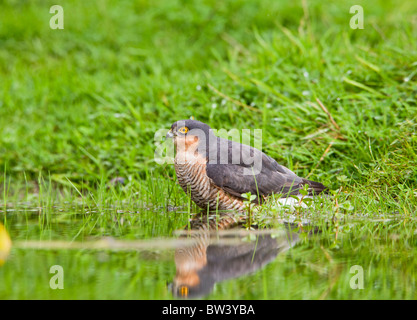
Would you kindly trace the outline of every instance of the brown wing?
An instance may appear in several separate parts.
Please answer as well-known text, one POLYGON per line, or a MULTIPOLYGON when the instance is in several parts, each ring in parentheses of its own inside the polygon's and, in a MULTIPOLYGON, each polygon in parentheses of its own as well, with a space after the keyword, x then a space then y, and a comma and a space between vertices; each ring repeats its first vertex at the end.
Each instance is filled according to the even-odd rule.
POLYGON ((214 184, 229 193, 240 198, 243 193, 251 192, 252 195, 267 196, 273 193, 280 194, 284 197, 290 194, 298 194, 298 190, 305 184, 308 184, 314 193, 319 193, 325 189, 324 185, 301 178, 287 168, 278 164, 276 161, 257 149, 224 139, 218 138, 218 145, 217 150, 225 150, 224 143, 228 146, 227 150, 228 154, 227 159, 227 163, 225 163, 225 155, 223 155, 223 161, 221 161, 221 152, 217 152, 217 162, 212 160, 208 162, 206 169, 207 174, 214 184), (248 174, 249 169, 253 166, 254 162, 252 164, 245 160, 250 158, 261 163, 260 172, 253 174, 248 174), (233 160, 233 153, 239 150, 240 157, 240 161, 236 164, 236 156, 233 160), (220 147, 223 143, 223 148, 220 147))

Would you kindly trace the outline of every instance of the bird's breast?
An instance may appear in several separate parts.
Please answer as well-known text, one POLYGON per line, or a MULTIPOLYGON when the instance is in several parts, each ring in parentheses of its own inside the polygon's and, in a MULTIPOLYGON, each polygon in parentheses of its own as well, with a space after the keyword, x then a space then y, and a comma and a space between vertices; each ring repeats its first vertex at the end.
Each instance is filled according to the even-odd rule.
POLYGON ((184 154, 177 155, 175 159, 175 169, 178 181, 184 192, 190 195, 192 200, 202 209, 209 209, 210 211, 221 210, 242 210, 243 204, 241 200, 224 192, 221 188, 217 187, 207 175, 206 169, 207 161, 204 157, 194 155, 184 154))
POLYGON ((203 200, 209 198, 212 187, 209 179, 206 173, 206 159, 199 156, 191 155, 185 153, 176 156, 175 161, 175 169, 178 181, 184 192, 191 195, 192 200, 197 203, 200 207, 207 202, 203 200))

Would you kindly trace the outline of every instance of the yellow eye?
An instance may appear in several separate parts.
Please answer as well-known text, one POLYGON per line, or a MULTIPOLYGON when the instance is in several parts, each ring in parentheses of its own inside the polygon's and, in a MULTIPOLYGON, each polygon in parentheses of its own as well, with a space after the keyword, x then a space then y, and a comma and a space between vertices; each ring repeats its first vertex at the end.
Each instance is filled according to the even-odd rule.
POLYGON ((179 292, 180 290, 180 295, 183 297, 187 297, 188 295, 188 287, 184 286, 181 286, 179 292))
POLYGON ((182 127, 178 129, 178 132, 182 134, 185 134, 190 130, 186 127, 182 127))

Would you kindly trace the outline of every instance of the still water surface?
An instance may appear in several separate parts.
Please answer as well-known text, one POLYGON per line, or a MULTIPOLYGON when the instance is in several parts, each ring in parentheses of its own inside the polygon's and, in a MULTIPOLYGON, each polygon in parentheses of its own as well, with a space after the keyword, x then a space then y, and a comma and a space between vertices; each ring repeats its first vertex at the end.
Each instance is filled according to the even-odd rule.
POLYGON ((21 204, 0 213, 1 222, 6 226, 0 232, 0 242, 4 242, 6 229, 12 245, 7 257, 1 260, 1 250, 8 251, 0 246, 0 299, 227 299, 416 299, 416 243, 417 223, 412 219, 382 218, 377 220, 364 217, 337 221, 323 220, 306 222, 301 229, 298 224, 281 221, 250 231, 239 225, 222 231, 222 220, 187 221, 187 213, 146 211, 142 212, 130 212, 118 209, 82 210, 70 205, 50 207, 49 211, 21 204), (53 266, 62 267, 62 278, 53 277, 59 274, 53 266), (52 289, 61 281, 64 289, 52 289), (173 228, 164 228, 159 225, 169 225, 173 228), (184 219, 176 220, 179 215, 184 219))

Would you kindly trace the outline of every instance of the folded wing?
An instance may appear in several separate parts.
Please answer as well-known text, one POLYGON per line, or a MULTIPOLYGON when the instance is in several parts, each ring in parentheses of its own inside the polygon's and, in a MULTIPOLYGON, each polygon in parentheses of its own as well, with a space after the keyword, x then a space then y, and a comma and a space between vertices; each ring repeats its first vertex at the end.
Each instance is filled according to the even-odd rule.
MULTIPOLYGON (((206 169, 208 177, 212 180, 214 184, 228 193, 237 197, 242 198, 241 194, 249 192, 254 195, 258 195, 261 199, 265 196, 273 194, 281 194, 283 198, 292 195, 298 194, 303 185, 308 184, 310 194, 317 194, 326 189, 324 185, 298 177, 297 175, 287 168, 278 164, 276 161, 259 150, 252 147, 227 140, 218 137, 217 144, 217 157, 214 156, 208 161, 206 169)), ((216 154, 211 148, 210 155, 216 154)))

